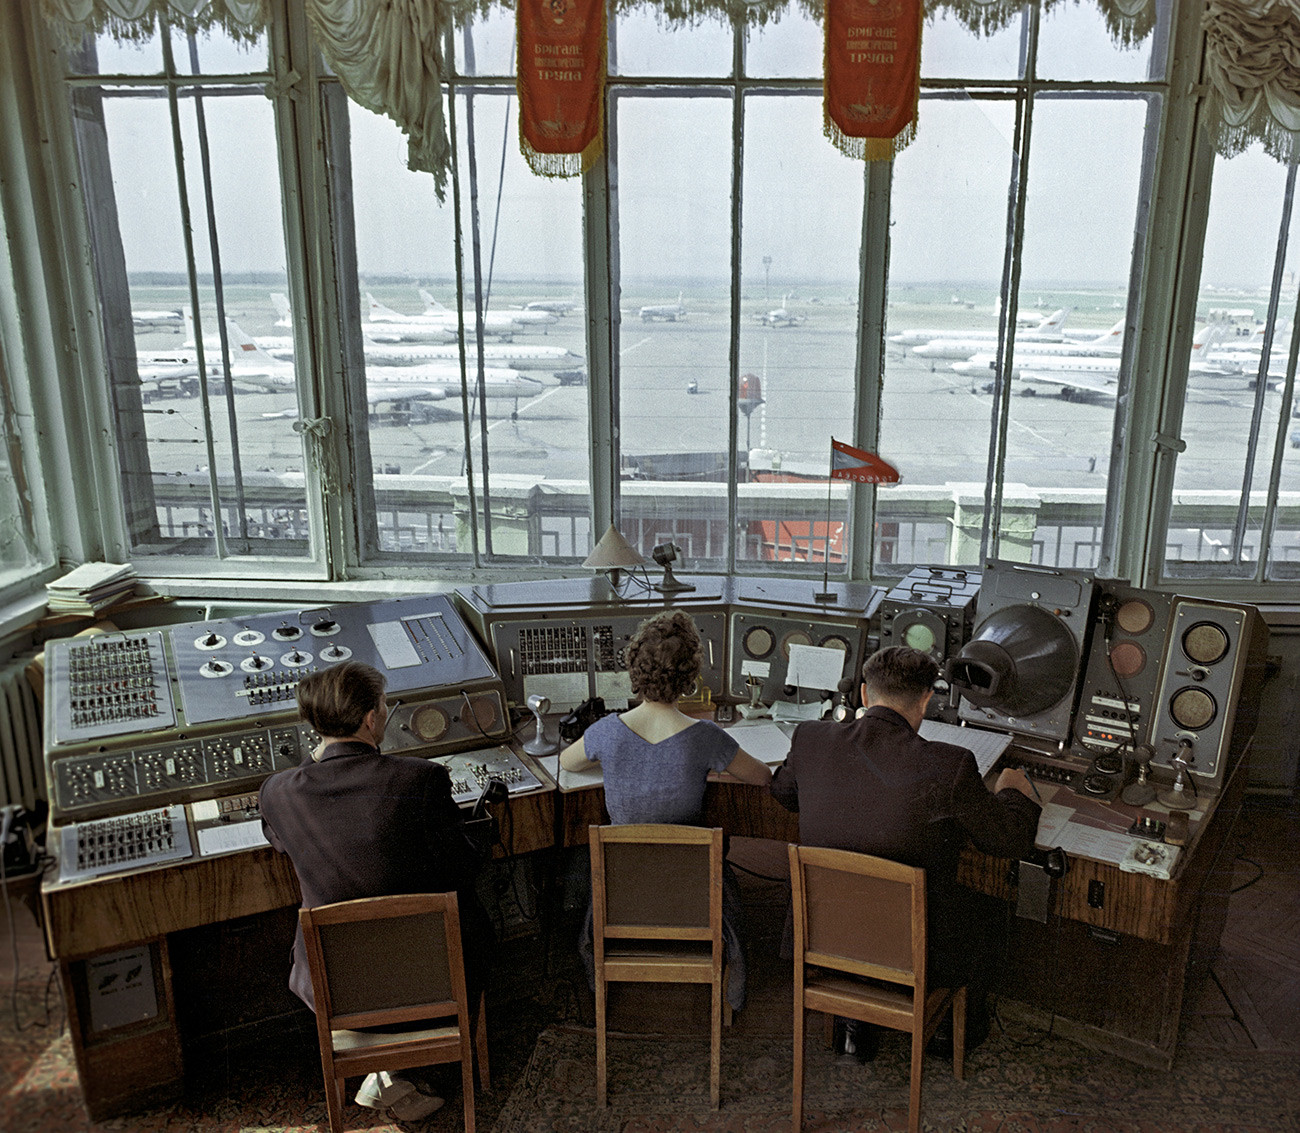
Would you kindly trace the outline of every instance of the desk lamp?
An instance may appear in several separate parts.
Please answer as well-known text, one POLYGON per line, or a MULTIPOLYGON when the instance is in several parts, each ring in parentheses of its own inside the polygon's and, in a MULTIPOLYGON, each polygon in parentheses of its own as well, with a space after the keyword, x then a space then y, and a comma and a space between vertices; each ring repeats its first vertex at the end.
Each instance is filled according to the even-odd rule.
POLYGON ((621 570, 645 566, 645 558, 631 546, 611 523, 591 553, 581 565, 585 568, 606 572, 613 587, 617 588, 621 570))

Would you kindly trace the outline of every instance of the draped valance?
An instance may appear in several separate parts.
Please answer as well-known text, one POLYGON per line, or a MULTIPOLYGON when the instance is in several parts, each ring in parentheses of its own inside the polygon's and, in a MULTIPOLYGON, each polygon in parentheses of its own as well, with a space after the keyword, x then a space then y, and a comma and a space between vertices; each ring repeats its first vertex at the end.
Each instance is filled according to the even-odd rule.
MULTIPOLYGON (((325 58, 351 98, 363 107, 391 117, 408 137, 410 168, 431 172, 441 196, 451 159, 438 84, 443 72, 443 32, 470 15, 494 7, 513 8, 512 0, 302 0, 325 58)), ((1300 0, 1206 0, 1206 72, 1210 89, 1210 129, 1220 152, 1230 157, 1259 140, 1269 154, 1286 163, 1300 156, 1300 0)), ((156 16, 193 30, 218 27, 237 40, 253 41, 267 25, 269 0, 39 0, 48 20, 66 42, 76 42, 87 32, 106 32, 121 40, 151 36, 156 16)), ((669 24, 692 24, 708 18, 723 18, 756 26, 779 19, 788 7, 787 0, 614 0, 619 11, 652 8, 669 24)), ((946 12, 976 34, 989 34, 1005 28, 1021 12, 1022 0, 924 0, 927 18, 946 12)), ((1139 43, 1154 28, 1156 0, 1094 0, 1116 42, 1124 47, 1139 43)), ((824 0, 793 0, 811 18, 822 21, 824 0)), ((1037 0, 1046 11, 1071 0, 1037 0)))
POLYGON ((1300 161, 1300 0, 1209 0, 1204 19, 1206 38, 1205 74, 1210 86, 1210 124, 1218 151, 1227 157, 1237 154, 1259 140, 1268 154, 1285 163, 1300 161))

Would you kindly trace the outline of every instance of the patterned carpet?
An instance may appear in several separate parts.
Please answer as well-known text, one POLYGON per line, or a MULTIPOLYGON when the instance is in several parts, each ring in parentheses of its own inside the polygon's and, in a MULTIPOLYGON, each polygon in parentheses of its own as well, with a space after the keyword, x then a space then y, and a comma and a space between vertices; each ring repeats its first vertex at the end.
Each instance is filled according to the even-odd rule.
MULTIPOLYGON (((922 1122, 927 1130, 1009 1131, 1075 1130, 1114 1133, 1242 1133, 1300 1129, 1300 1068, 1291 1054, 1226 1058, 1220 1053, 1185 1051, 1171 1074, 1117 1062, 1058 1038, 1045 1038, 1027 1058, 1006 1035, 996 1034, 968 1058, 966 1083, 954 1080, 950 1061, 926 1058, 922 1122)), ((494 1133, 788 1133, 790 1126, 790 1040, 777 1036, 723 1037, 722 1108, 715 1114, 708 1107, 708 1040, 627 1035, 610 1041, 609 1108, 602 1114, 594 1105, 594 1037, 584 1028, 551 1028, 540 1035, 531 1062, 498 1117, 494 1133)), ((908 1053, 902 1034, 886 1036, 876 1062, 865 1066, 825 1050, 819 1033, 808 1042, 804 1129, 811 1133, 860 1133, 907 1128, 908 1053)))

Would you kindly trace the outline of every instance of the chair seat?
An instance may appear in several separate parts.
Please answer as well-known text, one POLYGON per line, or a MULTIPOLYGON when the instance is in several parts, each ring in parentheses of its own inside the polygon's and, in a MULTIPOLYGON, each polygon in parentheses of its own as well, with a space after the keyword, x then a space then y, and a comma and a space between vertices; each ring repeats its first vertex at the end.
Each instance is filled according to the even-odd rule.
POLYGON ((349 1030, 332 1030, 330 1033, 334 1051, 338 1053, 366 1050, 381 1046, 399 1046, 403 1044, 423 1044, 442 1040, 459 1041, 459 1028, 454 1025, 429 1028, 424 1028, 398 1032, 365 1032, 349 1030))
POLYGON ((643 947, 636 944, 621 944, 610 942, 606 948, 604 970, 606 979, 619 982, 710 983, 713 978, 712 956, 709 951, 700 952, 690 947, 682 949, 668 949, 657 945, 643 947))

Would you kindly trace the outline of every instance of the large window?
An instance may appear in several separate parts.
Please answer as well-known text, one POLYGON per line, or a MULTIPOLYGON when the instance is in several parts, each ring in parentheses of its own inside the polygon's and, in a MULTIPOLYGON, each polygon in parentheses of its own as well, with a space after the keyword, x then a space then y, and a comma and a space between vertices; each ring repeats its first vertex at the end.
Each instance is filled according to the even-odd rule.
POLYGON ((169 28, 124 47, 103 36, 66 59, 101 308, 121 524, 136 557, 201 559, 207 571, 330 577, 436 566, 574 568, 611 520, 642 551, 674 541, 687 569, 890 578, 919 563, 974 565, 993 555, 1070 568, 1103 569, 1117 540, 1141 539, 1120 519, 1143 425, 1139 343, 1192 352, 1187 377, 1170 375, 1187 450, 1172 464, 1165 571, 1268 581, 1296 570, 1287 321, 1295 302, 1289 243, 1293 176, 1253 155, 1216 166, 1199 325, 1175 332, 1152 296, 1152 227, 1181 232, 1181 223, 1153 216, 1159 178, 1178 179, 1156 160, 1173 91, 1168 80, 1172 3, 1156 3, 1154 25, 1121 49, 1096 4, 1027 6, 979 34, 945 11, 926 21, 917 139, 888 166, 847 160, 822 135, 821 26, 798 2, 751 28, 713 16, 679 35, 648 7, 611 15, 606 152, 583 180, 537 178, 519 154, 512 13, 476 13, 448 34, 443 94, 455 164, 443 200, 429 175, 407 169, 405 140, 393 122, 349 102, 338 80, 287 29, 309 29, 292 0, 276 0, 272 30, 251 48, 169 28), (880 453, 901 471, 900 484, 874 488, 828 480, 832 438, 880 453), (1271 318, 1273 332, 1262 364, 1254 331, 1271 318))
POLYGON ((1237 158, 1216 160, 1197 302, 1197 323, 1204 346, 1194 350, 1181 406, 1181 451, 1177 457, 1163 556, 1163 572, 1173 579, 1189 577, 1285 581, 1300 578, 1300 413, 1296 400, 1293 332, 1297 303, 1297 257, 1300 252, 1300 212, 1296 208, 1296 166, 1282 166, 1255 147, 1237 158))

